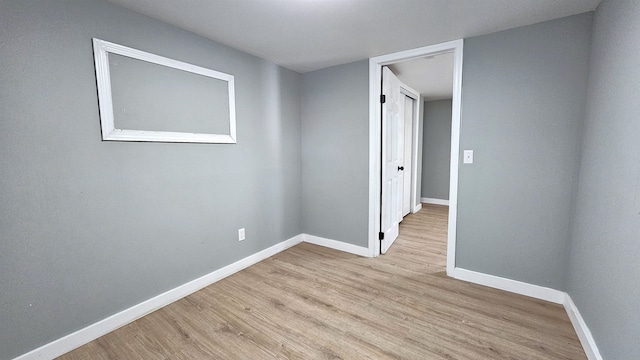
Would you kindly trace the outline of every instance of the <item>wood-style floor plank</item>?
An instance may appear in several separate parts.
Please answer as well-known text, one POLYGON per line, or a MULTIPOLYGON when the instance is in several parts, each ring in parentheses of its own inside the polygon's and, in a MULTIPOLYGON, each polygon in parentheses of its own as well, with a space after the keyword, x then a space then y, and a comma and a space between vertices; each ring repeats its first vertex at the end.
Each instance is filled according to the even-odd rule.
POLYGON ((587 359, 574 330, 562 306, 448 278, 445 274, 446 259, 447 207, 425 204, 420 212, 407 216, 401 224, 400 235, 387 254, 374 259, 364 258, 305 243, 298 245, 216 283, 60 357, 64 360, 81 359, 545 359, 587 359))

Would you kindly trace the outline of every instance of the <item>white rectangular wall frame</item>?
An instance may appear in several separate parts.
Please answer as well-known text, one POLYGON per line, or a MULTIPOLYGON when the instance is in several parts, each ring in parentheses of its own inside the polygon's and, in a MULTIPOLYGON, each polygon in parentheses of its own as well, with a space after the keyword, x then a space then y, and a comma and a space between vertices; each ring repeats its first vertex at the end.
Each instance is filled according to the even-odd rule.
POLYGON ((169 142, 212 143, 236 143, 235 89, 234 84, 234 76, 224 73, 175 60, 113 43, 94 38, 93 41, 94 57, 98 90, 99 104, 102 135, 102 140, 121 141, 169 142), (108 53, 120 55, 196 74, 226 82, 229 96, 229 134, 175 132, 165 131, 120 129, 115 128, 111 81, 108 53))

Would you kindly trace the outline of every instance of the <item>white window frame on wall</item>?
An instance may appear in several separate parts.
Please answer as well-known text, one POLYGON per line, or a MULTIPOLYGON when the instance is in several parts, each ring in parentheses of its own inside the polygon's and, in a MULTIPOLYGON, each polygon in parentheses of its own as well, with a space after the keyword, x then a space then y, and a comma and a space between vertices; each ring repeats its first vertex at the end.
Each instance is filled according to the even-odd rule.
POLYGON ((94 38, 93 44, 98 92, 102 136, 102 140, 115 141, 171 142, 208 143, 236 143, 236 125, 234 76, 224 73, 142 51, 117 44, 94 38), (116 129, 115 127, 108 53, 120 55, 184 71, 227 82, 229 111, 229 134, 175 132, 147 130, 116 129))

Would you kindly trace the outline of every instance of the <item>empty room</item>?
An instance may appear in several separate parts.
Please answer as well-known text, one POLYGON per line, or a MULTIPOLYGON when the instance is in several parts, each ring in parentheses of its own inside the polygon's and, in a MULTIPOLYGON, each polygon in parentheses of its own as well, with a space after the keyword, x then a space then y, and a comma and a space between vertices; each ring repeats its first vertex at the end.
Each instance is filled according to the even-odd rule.
POLYGON ((640 359, 640 50, 640 2, 633 0, 502 0, 480 1, 416 0, 0 0, 0 359, 566 359, 640 359), (439 61, 447 64, 430 72, 411 70, 439 61), (439 76, 447 85, 445 93, 433 93, 439 76))

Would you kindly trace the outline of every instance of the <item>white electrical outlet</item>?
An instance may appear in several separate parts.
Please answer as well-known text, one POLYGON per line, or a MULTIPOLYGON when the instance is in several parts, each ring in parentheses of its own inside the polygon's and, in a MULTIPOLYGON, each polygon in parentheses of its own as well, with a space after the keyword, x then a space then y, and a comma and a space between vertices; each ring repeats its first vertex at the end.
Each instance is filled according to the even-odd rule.
POLYGON ((238 240, 241 241, 245 240, 245 230, 246 229, 242 228, 238 230, 238 240))
POLYGON ((473 150, 464 150, 463 155, 463 163, 466 164, 473 164, 474 160, 474 157, 473 150))

